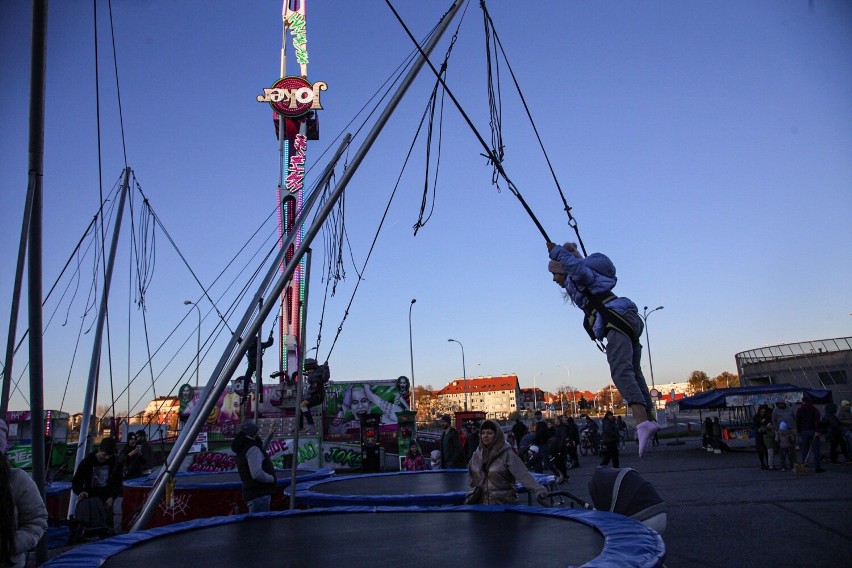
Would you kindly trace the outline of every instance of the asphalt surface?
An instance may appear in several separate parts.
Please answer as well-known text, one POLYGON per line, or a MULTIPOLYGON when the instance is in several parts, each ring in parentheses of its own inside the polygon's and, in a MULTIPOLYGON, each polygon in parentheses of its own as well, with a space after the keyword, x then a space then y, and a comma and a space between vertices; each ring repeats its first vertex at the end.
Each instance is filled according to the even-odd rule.
MULTIPOLYGON (((823 462, 824 473, 811 472, 798 476, 793 472, 762 470, 753 446, 740 447, 721 454, 709 453, 700 449, 700 438, 681 438, 683 445, 669 445, 673 440, 664 439, 643 458, 638 458, 638 445, 630 441, 621 453, 621 467, 631 467, 652 484, 668 505, 668 525, 663 537, 667 550, 666 566, 670 568, 795 567, 837 567, 852 566, 852 463, 836 465, 823 462)), ((581 468, 569 470, 570 480, 560 487, 591 503, 587 484, 600 460, 594 456, 580 457, 581 468)))

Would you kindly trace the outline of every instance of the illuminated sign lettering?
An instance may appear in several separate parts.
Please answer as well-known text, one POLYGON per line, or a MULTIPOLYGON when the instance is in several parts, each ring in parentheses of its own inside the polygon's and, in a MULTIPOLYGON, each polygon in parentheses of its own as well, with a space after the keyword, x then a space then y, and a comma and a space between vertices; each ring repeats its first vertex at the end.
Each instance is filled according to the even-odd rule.
POLYGON ((296 58, 299 63, 303 65, 308 65, 308 59, 306 29, 306 23, 304 15, 298 12, 289 12, 287 22, 292 35, 292 40, 295 51, 296 58))
POLYGON ((297 118, 304 115, 310 111, 322 109, 320 97, 321 91, 327 90, 327 83, 319 81, 312 84, 300 77, 288 76, 280 79, 270 88, 265 88, 263 95, 257 95, 257 102, 269 102, 275 112, 287 118, 297 118))
POLYGON ((303 186, 304 176, 305 153, 307 145, 307 138, 301 133, 295 136, 293 143, 294 152, 290 157, 288 174, 286 181, 287 190, 291 193, 295 193, 301 190, 303 186))

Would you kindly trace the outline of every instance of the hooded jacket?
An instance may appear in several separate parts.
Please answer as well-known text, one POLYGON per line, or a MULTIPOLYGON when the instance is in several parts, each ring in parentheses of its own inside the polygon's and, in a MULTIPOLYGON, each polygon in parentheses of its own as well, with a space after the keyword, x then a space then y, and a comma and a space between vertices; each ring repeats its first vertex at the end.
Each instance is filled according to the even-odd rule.
POLYGON ((271 495, 275 492, 277 480, 274 468, 270 459, 262 447, 262 442, 257 438, 247 436, 243 431, 237 434, 232 444, 232 449, 237 456, 237 466, 242 485, 242 495, 245 502, 267 495, 271 495))
MULTIPOLYGON (((564 286, 573 303, 583 311, 588 312, 590 307, 587 293, 595 295, 611 292, 617 283, 616 270, 610 259, 602 253, 593 253, 584 258, 578 258, 569 252, 561 245, 557 245, 549 251, 550 258, 560 264, 567 275, 564 286)), ((624 297, 617 297, 603 304, 618 314, 624 316, 631 312, 638 317, 638 309, 634 302, 624 297)), ((597 315, 592 325, 593 333, 601 341, 606 335, 606 325, 602 318, 597 315)), ((641 329, 634 329, 637 335, 641 334, 641 329)))
POLYGON ((90 498, 98 497, 105 501, 110 498, 116 498, 122 496, 122 467, 115 455, 109 455, 105 462, 100 462, 96 456, 98 452, 93 450, 80 463, 72 478, 72 489, 75 495, 85 491, 90 498))
POLYGON ((504 433, 495 422, 487 420, 481 425, 481 430, 487 428, 495 431, 495 441, 487 448, 481 442, 468 465, 468 499, 474 494, 475 488, 481 487, 481 498, 475 504, 518 504, 517 482, 521 482, 528 491, 535 492, 537 496, 546 494, 547 490, 534 479, 519 457, 506 442, 504 433))
POLYGON ((776 406, 771 412, 771 421, 777 430, 780 426, 780 422, 786 422, 789 429, 795 430, 796 424, 795 415, 795 411, 790 405, 785 403, 785 408, 781 408, 780 406, 776 406))
POLYGON ((23 568, 26 563, 26 553, 35 548, 48 526, 48 513, 35 482, 25 471, 15 468, 11 468, 10 483, 15 512, 14 516, 15 528, 13 550, 9 564, 3 566, 10 566, 14 568, 23 568))

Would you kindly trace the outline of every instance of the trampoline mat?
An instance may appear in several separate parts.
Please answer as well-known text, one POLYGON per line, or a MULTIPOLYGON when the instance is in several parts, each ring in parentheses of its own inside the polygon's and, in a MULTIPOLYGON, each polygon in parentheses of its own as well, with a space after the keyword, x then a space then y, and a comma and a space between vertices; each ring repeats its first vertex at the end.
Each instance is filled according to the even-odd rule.
MULTIPOLYGON (((197 472, 180 472, 175 477, 175 487, 180 489, 208 487, 214 489, 218 486, 225 488, 235 487, 240 488, 242 486, 238 471, 214 472, 197 472)), ((334 473, 330 470, 316 469, 296 469, 296 483, 304 480, 328 477, 334 473)), ((141 487, 147 489, 153 488, 156 477, 125 480, 125 487, 141 487)), ((277 481, 278 485, 289 485, 291 477, 291 470, 276 470, 277 481)))
POLYGON ((467 470, 455 472, 400 474, 387 474, 383 475, 340 477, 321 481, 311 485, 310 490, 314 492, 332 495, 388 495, 466 493, 468 480, 467 470))
POLYGON ((344 566, 348 568, 371 567, 392 563, 403 563, 407 566, 433 566, 441 564, 479 568, 526 565, 531 562, 538 568, 580 565, 600 556, 605 539, 595 528, 572 519, 520 513, 492 513, 477 511, 451 512, 421 511, 362 513, 310 514, 277 518, 249 517, 242 522, 184 531, 147 541, 117 554, 103 564, 105 568, 158 566, 167 558, 179 558, 182 568, 220 566, 291 567, 344 566))

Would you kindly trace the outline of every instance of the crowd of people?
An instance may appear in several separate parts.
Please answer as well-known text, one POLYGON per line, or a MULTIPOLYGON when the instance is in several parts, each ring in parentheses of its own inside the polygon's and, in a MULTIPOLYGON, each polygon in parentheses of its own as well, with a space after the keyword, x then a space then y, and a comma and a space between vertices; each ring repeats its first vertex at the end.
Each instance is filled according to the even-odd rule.
POLYGON ((765 404, 758 407, 752 423, 757 451, 761 469, 786 471, 793 469, 795 464, 809 464, 817 474, 824 472, 823 463, 824 442, 828 444, 828 461, 833 464, 850 463, 850 447, 852 447, 852 411, 849 400, 842 400, 840 407, 833 403, 825 404, 822 413, 810 402, 804 401, 795 409, 784 401, 776 402, 773 408, 765 404), (838 461, 842 454, 844 462, 838 461))
POLYGON ((442 432, 437 449, 432 451, 428 461, 422 456, 416 442, 412 442, 410 450, 402 461, 403 469, 413 471, 424 469, 467 469, 469 485, 468 503, 508 503, 517 501, 516 483, 520 482, 531 492, 538 494, 543 492, 531 473, 552 474, 557 484, 565 482, 569 477, 568 470, 580 466, 579 451, 582 437, 586 437, 595 449, 593 455, 601 457, 597 467, 620 467, 620 449, 626 438, 627 426, 622 417, 607 411, 600 423, 584 414, 579 421, 570 416, 557 416, 551 420, 545 420, 541 411, 536 411, 529 426, 518 417, 510 427, 501 427, 497 422, 470 420, 463 424, 463 435, 453 425, 450 415, 441 416, 439 420, 442 432))

